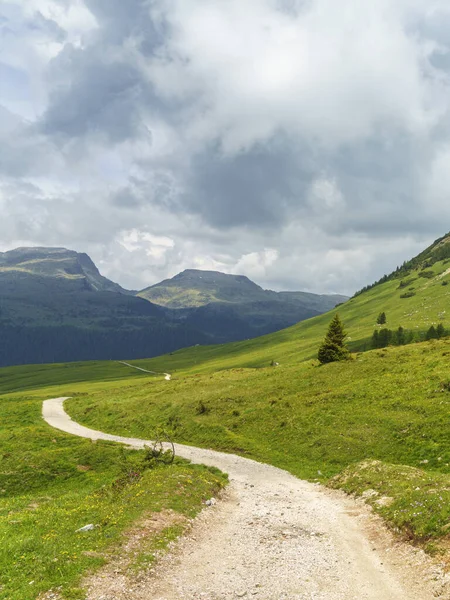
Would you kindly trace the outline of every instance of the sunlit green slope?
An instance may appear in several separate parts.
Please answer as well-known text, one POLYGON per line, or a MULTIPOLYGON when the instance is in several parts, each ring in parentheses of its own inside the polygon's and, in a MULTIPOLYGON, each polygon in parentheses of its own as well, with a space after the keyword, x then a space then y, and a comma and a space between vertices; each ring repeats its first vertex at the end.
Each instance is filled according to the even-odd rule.
MULTIPOLYGON (((376 323, 379 313, 384 311, 388 317, 385 327, 395 330, 400 326, 414 333, 416 341, 423 339, 428 328, 441 322, 450 329, 450 260, 446 258, 433 263, 433 248, 437 258, 450 251, 450 237, 446 236, 421 255, 422 260, 414 259, 399 271, 391 275, 389 280, 378 284, 348 301, 337 309, 347 329, 350 349, 354 351, 370 350, 373 331, 381 327, 376 323)), ((318 347, 326 331, 327 325, 335 311, 332 311, 278 332, 246 341, 214 346, 195 346, 149 360, 132 361, 137 365, 154 371, 175 373, 191 370, 195 372, 212 371, 235 367, 254 367, 267 366, 272 360, 286 365, 290 365, 316 357, 318 347)), ((117 372, 114 362, 100 363, 82 363, 84 369, 76 375, 78 366, 44 366, 26 367, 24 371, 19 367, 0 370, 0 392, 34 386, 50 379, 56 381, 55 377, 91 380, 97 376, 92 371, 97 369, 110 371, 114 378, 126 376, 117 372), (46 374, 47 369, 51 370, 51 376, 46 374)))
POLYGON ((303 478, 314 479, 360 494, 369 489, 376 491, 370 502, 383 517, 410 537, 426 543, 448 538, 450 483, 449 425, 450 385, 448 366, 450 338, 369 352, 373 329, 402 327, 413 333, 413 341, 421 341, 430 325, 442 322, 448 330, 447 312, 449 308, 450 248, 448 236, 380 282, 338 308, 347 329, 354 360, 320 366, 314 357, 334 311, 280 332, 250 341, 220 346, 198 346, 154 359, 133 363, 158 372, 172 372, 172 382, 114 362, 8 368, 0 370, 0 392, 24 389, 26 398, 71 396, 66 408, 75 419, 97 429, 149 439, 160 426, 169 430, 176 441, 239 453, 282 467, 303 478), (379 312, 386 312, 387 325, 377 325, 379 312), (377 504, 377 498, 389 498, 389 504, 377 504))
MULTIPOLYGON (((384 282, 377 284, 346 302, 337 309, 347 329, 350 349, 354 351, 370 350, 373 331, 381 327, 376 323, 379 313, 383 311, 387 314, 387 323, 383 326, 395 331, 400 326, 412 332, 416 341, 421 341, 429 327, 442 322, 446 326, 450 326, 450 258, 433 262, 433 249, 435 249, 434 260, 450 252, 450 235, 438 241, 421 255, 422 259, 413 259, 384 282)), ((136 363, 157 370, 170 370, 174 371, 190 369, 201 371, 243 366, 248 367, 265 366, 273 360, 285 364, 292 364, 315 357, 320 343, 326 331, 327 325, 335 311, 327 313, 300 323, 292 327, 272 334, 247 341, 219 346, 201 346, 181 350, 170 355, 136 363)))

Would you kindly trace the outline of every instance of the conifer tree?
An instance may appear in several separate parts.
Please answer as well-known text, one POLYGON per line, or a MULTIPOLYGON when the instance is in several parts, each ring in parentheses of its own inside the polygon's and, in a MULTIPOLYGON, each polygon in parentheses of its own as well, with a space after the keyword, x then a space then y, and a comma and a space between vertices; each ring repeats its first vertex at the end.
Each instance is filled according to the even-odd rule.
POLYGON ((318 360, 323 364, 331 362, 344 360, 349 357, 349 352, 344 343, 346 337, 346 333, 338 314, 336 314, 330 323, 327 333, 323 342, 318 351, 318 360))
POLYGON ((378 348, 379 346, 379 334, 378 330, 374 330, 371 343, 372 343, 372 348, 378 348))
POLYGON ((395 340, 397 345, 404 345, 406 342, 405 330, 404 329, 402 326, 399 326, 396 333, 396 340, 395 340))
POLYGON ((382 312, 378 315, 377 320, 377 324, 382 324, 380 325, 386 324, 387 321, 386 314, 385 312, 382 312))
POLYGON ((437 333, 435 327, 432 325, 428 330, 426 334, 426 340, 437 339, 437 333))
POLYGON ((379 341, 379 347, 382 348, 386 347, 391 344, 393 334, 391 330, 387 328, 384 328, 379 331, 378 343, 379 341))

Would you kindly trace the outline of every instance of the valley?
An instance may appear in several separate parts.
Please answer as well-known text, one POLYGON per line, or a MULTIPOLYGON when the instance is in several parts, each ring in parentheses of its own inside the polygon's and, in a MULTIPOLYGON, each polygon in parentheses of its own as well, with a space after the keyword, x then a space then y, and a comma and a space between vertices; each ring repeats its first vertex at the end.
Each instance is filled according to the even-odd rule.
POLYGON ((0 366, 33 363, 52 363, 86 360, 109 360, 151 357, 198 344, 212 344, 247 339, 278 330, 326 311, 348 297, 337 295, 321 295, 299 292, 276 293, 262 289, 246 277, 206 271, 188 270, 169 280, 142 292, 130 291, 103 277, 88 255, 61 248, 21 248, 0 254, 0 334, 3 342, 0 348, 0 366), (151 290, 165 289, 163 303, 159 295, 154 299, 151 290), (202 303, 191 301, 199 296, 205 297, 202 303))
POLYGON ((450 600, 450 62, 450 1, 227 0, 5 0, 0 7, 0 600, 450 600))
MULTIPOLYGON (((213 463, 238 479, 226 457, 236 455, 278 468, 297 481, 309 481, 319 495, 332 488, 360 499, 388 526, 397 540, 406 540, 432 557, 438 585, 437 598, 449 598, 447 571, 449 567, 450 476, 449 429, 450 384, 448 370, 450 339, 447 335, 449 237, 426 250, 423 256, 347 301, 337 309, 346 329, 351 359, 320 366, 316 353, 336 309, 270 335, 224 345, 195 345, 163 356, 141 360, 72 363, 5 367, 0 370, 0 407, 4 414, 0 427, 2 450, 0 481, 0 538, 9 542, 0 559, 0 597, 16 600, 35 600, 38 580, 43 582, 40 589, 58 589, 61 598, 83 598, 83 573, 112 561, 111 548, 121 549, 128 529, 140 516, 155 511, 154 478, 162 495, 156 510, 175 509, 193 516, 227 481, 218 471, 202 471, 179 460, 172 466, 144 469, 145 451, 131 453, 126 460, 112 441, 89 442, 54 431, 39 417, 43 400, 66 397, 65 408, 75 423, 108 434, 149 441, 160 428, 168 431, 174 442, 196 447, 196 456, 209 465, 208 450, 225 453, 224 462, 213 463), (401 343, 373 349, 373 332, 402 327, 408 334, 401 343), (76 530, 89 522, 100 526, 88 538, 73 537, 76 530), (115 488, 125 463, 139 474, 115 488), (182 481, 198 490, 195 497, 172 492, 182 481), (111 516, 123 502, 132 502, 129 516, 111 516), (443 323, 442 339, 428 339, 430 327, 443 323), (50 525, 49 514, 57 504, 61 530, 50 525), (61 564, 60 571, 51 570, 54 558, 61 564), (15 575, 18 565, 23 565, 21 580, 15 575), (61 548, 75 544, 67 556, 61 548), (384 311, 387 323, 376 323, 384 311)), ((153 565, 159 537, 150 534, 137 558, 141 574, 153 565)), ((164 536, 163 548, 182 531, 177 526, 164 536)), ((306 497, 299 496, 294 504, 299 507, 306 497)), ((125 572, 133 580, 131 565, 125 572)))

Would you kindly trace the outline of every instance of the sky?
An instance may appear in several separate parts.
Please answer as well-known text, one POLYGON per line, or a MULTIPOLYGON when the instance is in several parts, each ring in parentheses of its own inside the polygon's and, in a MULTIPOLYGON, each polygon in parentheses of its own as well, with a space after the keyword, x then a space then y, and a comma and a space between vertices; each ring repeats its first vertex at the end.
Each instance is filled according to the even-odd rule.
POLYGON ((267 289, 352 293, 387 273, 450 230, 450 2, 444 0, 206 0, 3 0, 0 7, 0 252, 20 246, 60 246, 89 253, 104 275, 128 288, 141 289, 188 268, 210 269, 246 275, 267 289))

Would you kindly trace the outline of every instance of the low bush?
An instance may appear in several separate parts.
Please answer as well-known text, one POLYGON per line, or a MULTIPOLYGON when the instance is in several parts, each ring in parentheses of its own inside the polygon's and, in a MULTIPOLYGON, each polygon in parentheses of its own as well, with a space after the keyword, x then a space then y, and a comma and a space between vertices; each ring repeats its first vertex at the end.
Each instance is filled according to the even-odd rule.
POLYGON ((417 279, 414 277, 407 279, 401 281, 398 287, 398 289, 401 289, 407 287, 417 279))
POLYGON ((435 273, 433 271, 429 270, 424 270, 419 273, 419 277, 430 279, 434 277, 435 275, 435 273))

